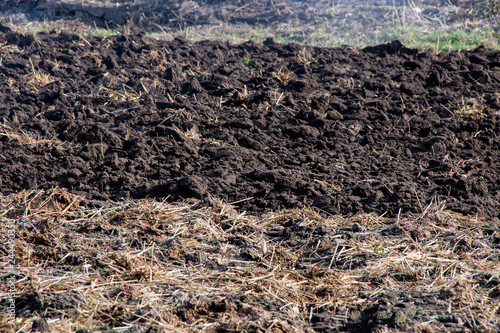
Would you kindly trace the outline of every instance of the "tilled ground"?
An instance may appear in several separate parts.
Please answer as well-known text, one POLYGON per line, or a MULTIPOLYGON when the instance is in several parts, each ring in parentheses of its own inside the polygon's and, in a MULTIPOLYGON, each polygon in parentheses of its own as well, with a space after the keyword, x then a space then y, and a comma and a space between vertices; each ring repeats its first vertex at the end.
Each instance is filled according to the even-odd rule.
POLYGON ((409 49, 397 42, 359 50, 348 47, 332 49, 276 44, 270 39, 262 46, 250 42, 239 45, 207 41, 193 44, 181 39, 170 41, 152 40, 139 35, 103 38, 51 33, 24 36, 11 31, 0 34, 3 83, 0 88, 2 126, 0 146, 1 192, 6 194, 24 189, 48 189, 56 185, 97 200, 156 197, 167 198, 172 201, 192 197, 200 199, 214 196, 236 204, 240 210, 254 213, 285 208, 314 206, 329 213, 348 215, 366 212, 391 216, 409 213, 422 213, 430 202, 445 203, 452 211, 497 220, 500 210, 499 114, 500 104, 500 53, 483 49, 443 54, 409 49))
MULTIPOLYGON (((500 53, 485 49, 447 53, 408 49, 398 42, 361 49, 346 47, 332 49, 273 43, 236 45, 217 42, 157 41, 138 34, 104 38, 59 32, 22 35, 0 25, 0 218, 2 225, 1 254, 16 261, 13 274, 8 260, 2 261, 1 306, 15 300, 16 321, 11 325, 7 313, 1 313, 0 331, 85 332, 289 332, 494 332, 499 330, 500 104, 500 53), (6 241, 7 230, 16 234, 13 242, 6 241)), ((284 19, 290 22, 335 21, 338 29, 354 29, 361 25, 350 18, 363 19, 375 31, 386 16, 401 14, 402 1, 373 1, 369 9, 359 2, 349 12, 352 1, 313 1, 309 2, 209 1, 26 1, 3 1, 0 11, 48 19, 70 17, 119 24, 130 18, 132 32, 179 27, 260 22, 276 26, 284 19)), ((450 16, 468 13, 469 1, 454 1, 456 14, 436 10, 441 1, 415 1, 425 17, 435 17, 445 24, 450 16)))

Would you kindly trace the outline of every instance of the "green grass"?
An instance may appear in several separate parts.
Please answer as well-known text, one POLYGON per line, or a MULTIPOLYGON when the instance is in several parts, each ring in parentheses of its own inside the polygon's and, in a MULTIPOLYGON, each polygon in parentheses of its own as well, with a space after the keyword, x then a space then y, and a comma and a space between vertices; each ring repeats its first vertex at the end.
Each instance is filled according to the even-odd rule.
POLYGON ((123 33, 124 32, 111 29, 94 27, 90 27, 86 25, 75 22, 67 22, 62 20, 60 21, 51 22, 47 21, 33 21, 26 24, 21 25, 17 25, 13 28, 16 32, 24 34, 35 34, 41 32, 50 32, 54 31, 58 33, 64 31, 82 35, 83 36, 94 36, 107 37, 123 33))
MULTIPOLYGON (((453 51, 465 49, 473 49, 481 45, 498 50, 500 49, 500 24, 494 15, 488 20, 467 21, 456 28, 452 26, 441 26, 436 23, 420 22, 413 24, 394 24, 394 19, 383 22, 373 23, 369 29, 365 29, 360 25, 336 25, 336 18, 341 8, 333 6, 325 9, 325 14, 331 17, 305 23, 295 20, 289 22, 270 25, 227 24, 216 26, 198 26, 175 30, 165 28, 162 32, 146 33, 147 37, 169 40, 179 36, 191 41, 209 40, 228 41, 232 43, 240 43, 250 40, 261 44, 266 38, 271 37, 278 43, 295 43, 326 47, 336 47, 342 45, 350 45, 356 47, 385 43, 398 39, 409 48, 428 49, 432 48, 438 51, 453 51)), ((15 30, 21 33, 35 33, 43 31, 65 31, 74 33, 84 36, 94 36, 107 37, 120 34, 130 34, 133 30, 137 33, 137 28, 130 26, 125 26, 117 30, 93 27, 74 21, 35 21, 15 26, 15 30)), ((500 10, 500 0, 491 1, 488 10, 492 13, 500 10)), ((368 10, 382 10, 378 8, 365 8, 357 13, 364 16, 368 10)))
POLYGON ((310 25, 293 28, 286 25, 279 27, 254 26, 242 25, 229 25, 225 26, 206 29, 203 27, 190 27, 186 29, 171 32, 151 33, 146 34, 147 37, 159 39, 171 39, 175 37, 180 36, 188 40, 197 41, 208 39, 234 43, 241 43, 250 40, 260 44, 269 37, 273 38, 275 42, 284 44, 293 43, 327 47, 336 47, 345 44, 350 44, 356 46, 362 46, 362 38, 355 36, 355 32, 347 31, 341 34, 337 32, 333 32, 323 25, 310 25), (358 41, 354 45, 352 41, 358 41))
POLYGON ((414 26, 403 26, 399 25, 379 31, 362 33, 355 31, 345 30, 341 32, 331 30, 324 24, 303 26, 298 29, 285 26, 276 28, 262 26, 230 25, 208 29, 194 27, 172 32, 154 33, 147 34, 148 37, 163 39, 169 39, 180 36, 192 41, 197 41, 207 39, 239 43, 250 40, 261 44, 266 38, 271 37, 278 43, 295 43, 326 47, 336 47, 342 45, 348 45, 360 47, 385 43, 398 39, 408 47, 422 49, 433 49, 444 52, 466 49, 473 49, 481 45, 494 49, 500 49, 500 34, 492 28, 456 29, 433 29, 414 26))
POLYGON ((401 26, 397 26, 386 30, 381 35, 380 43, 388 42, 395 39, 399 39, 407 46, 412 48, 425 49, 433 48, 438 51, 446 52, 467 49, 473 49, 481 45, 497 50, 500 49, 500 33, 491 28, 476 28, 467 30, 463 29, 449 29, 433 30, 427 31, 422 28, 414 26, 405 27, 401 26))
POLYGON ((261 43, 268 37, 274 37, 276 42, 287 43, 290 41, 285 37, 279 36, 276 32, 269 28, 262 26, 234 25, 226 25, 228 26, 214 27, 189 27, 181 30, 173 31, 156 32, 152 33, 146 33, 147 37, 158 39, 171 39, 178 36, 182 37, 188 40, 195 41, 206 40, 206 39, 222 41, 228 41, 232 43, 240 43, 251 40, 257 43, 261 43))
POLYGON ((119 32, 111 29, 97 28, 94 30, 89 31, 86 35, 88 36, 92 36, 107 37, 117 35, 121 33, 119 32))
MULTIPOLYGON (((261 44, 266 38, 271 37, 278 43, 295 43, 326 47, 335 47, 345 44, 360 47, 385 43, 398 39, 408 47, 422 49, 433 49, 443 52, 467 49, 473 49, 481 45, 498 50, 500 49, 500 32, 488 27, 483 28, 461 29, 433 29, 415 26, 407 26, 397 25, 380 31, 360 33, 356 31, 345 30, 341 32, 331 30, 325 23, 314 25, 308 25, 295 28, 285 25, 277 27, 238 25, 228 25, 220 27, 191 27, 181 30, 157 33, 147 33, 146 36, 158 39, 170 39, 180 36, 192 41, 197 41, 207 39, 239 43, 250 40, 261 44)), ((32 22, 27 25, 18 27, 17 31, 21 33, 37 33, 43 31, 66 31, 73 32, 86 36, 94 36, 107 37, 128 32, 102 28, 89 28, 57 26, 42 22, 32 22)))
POLYGON ((249 57, 238 57, 244 66, 251 67, 257 67, 255 60, 255 58, 249 57))

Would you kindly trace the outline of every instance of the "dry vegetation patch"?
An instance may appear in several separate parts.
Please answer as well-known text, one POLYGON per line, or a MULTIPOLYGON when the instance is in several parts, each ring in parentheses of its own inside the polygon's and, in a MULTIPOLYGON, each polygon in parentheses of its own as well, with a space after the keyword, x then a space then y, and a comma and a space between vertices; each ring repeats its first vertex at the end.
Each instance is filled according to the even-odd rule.
MULTIPOLYGON (((104 326, 113 326, 117 330, 131 332, 141 327, 150 331, 194 332, 203 330, 215 332, 304 332, 323 329, 342 330, 374 329, 418 331, 441 331, 464 325, 471 331, 495 331, 499 314, 500 254, 498 248, 499 226, 447 211, 442 204, 431 203, 420 217, 390 219, 369 215, 359 215, 349 218, 326 216, 312 209, 292 210, 252 217, 236 211, 229 205, 214 198, 173 205, 162 201, 146 200, 115 202, 90 201, 59 189, 49 191, 28 191, 0 197, 0 215, 4 226, 11 221, 15 224, 16 293, 17 318, 13 327, 2 323, 2 329, 28 330, 44 322, 54 331, 94 330, 104 326)), ((5 279, 9 274, 5 260, 2 264, 5 279)), ((8 248, 3 242, 0 250, 7 254, 8 248)))
POLYGON ((0 124, 0 136, 5 137, 12 141, 15 141, 22 145, 27 145, 44 146, 53 147, 51 146, 60 147, 67 145, 60 140, 56 138, 48 139, 50 138, 44 138, 38 135, 33 134, 22 130, 17 131, 13 129, 9 126, 4 124, 0 124))

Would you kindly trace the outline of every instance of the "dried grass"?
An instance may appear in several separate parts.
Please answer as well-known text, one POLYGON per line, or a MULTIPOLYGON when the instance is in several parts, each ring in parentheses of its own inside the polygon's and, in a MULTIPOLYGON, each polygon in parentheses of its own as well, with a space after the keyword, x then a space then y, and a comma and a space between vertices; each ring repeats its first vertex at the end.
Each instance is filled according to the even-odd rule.
MULTIPOLYGON (((175 205, 156 200, 133 200, 122 202, 86 202, 84 198, 59 189, 48 191, 28 191, 0 197, 0 217, 4 223, 14 221, 16 225, 15 253, 17 269, 16 302, 39 302, 40 311, 30 311, 16 321, 14 328, 26 330, 39 315, 49 319, 51 331, 65 332, 110 325, 120 330, 152 326, 175 332, 216 331, 263 331, 278 327, 284 332, 307 332, 313 314, 322 313, 346 325, 350 313, 373 305, 381 296, 393 292, 431 294, 448 302, 452 312, 467 308, 478 325, 491 325, 490 318, 498 319, 498 304, 493 287, 483 287, 474 282, 474 275, 498 276, 500 271, 499 252, 484 239, 492 224, 443 210, 443 205, 430 205, 422 216, 394 220, 370 215, 359 215, 351 218, 325 217, 313 210, 307 209, 271 213, 257 217, 239 213, 231 206, 217 199, 175 205)), ((439 330, 439 322, 421 324, 415 331, 439 330)), ((7 324, 2 324, 0 331, 12 328, 7 324)), ((2 270, 6 271, 7 262, 1 262, 2 270)), ((5 245, 0 245, 1 250, 6 252, 5 245)))
POLYGON ((279 72, 273 72, 273 78, 283 85, 287 85, 290 80, 292 80, 293 76, 293 72, 289 71, 285 66, 283 66, 277 71, 279 72))
POLYGON ((21 130, 17 132, 10 127, 6 125, 0 124, 0 136, 7 137, 11 141, 17 142, 21 145, 30 145, 41 146, 46 145, 49 147, 56 146, 60 147, 64 145, 62 141, 56 138, 49 139, 40 137, 39 135, 34 135, 28 132, 21 130))
POLYGON ((54 77, 48 73, 43 72, 40 70, 36 70, 30 58, 30 61, 32 69, 32 73, 30 74, 25 75, 23 80, 34 89, 37 90, 38 87, 42 87, 46 85, 59 80, 59 78, 54 77))
POLYGON ((297 53, 291 60, 298 63, 310 64, 310 63, 314 62, 314 59, 312 54, 308 51, 309 50, 305 47, 298 52, 297 53))
POLYGON ((463 119, 467 121, 472 121, 480 119, 485 117, 488 115, 484 112, 485 108, 485 104, 483 102, 476 99, 472 99, 467 102, 463 98, 461 103, 458 107, 458 109, 455 113, 458 117, 463 119))

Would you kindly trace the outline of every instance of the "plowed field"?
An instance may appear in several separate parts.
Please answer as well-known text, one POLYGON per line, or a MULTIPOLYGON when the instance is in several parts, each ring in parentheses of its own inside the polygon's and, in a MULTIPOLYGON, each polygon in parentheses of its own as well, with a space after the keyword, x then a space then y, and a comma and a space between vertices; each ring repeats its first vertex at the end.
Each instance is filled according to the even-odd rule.
MULTIPOLYGON (((116 331, 137 332, 494 332, 499 330, 500 261, 500 52, 482 47, 446 53, 408 48, 398 41, 362 48, 347 46, 332 48, 277 43, 270 37, 262 43, 151 39, 139 31, 153 25, 135 17, 133 34, 101 37, 56 30, 25 35, 0 23, 0 212, 3 240, 0 249, 6 259, 3 263, 2 308, 15 303, 15 320, 3 311, 1 331, 84 332, 116 331)), ((320 1, 313 7, 294 1, 262 7, 230 2, 227 8, 214 1, 198 7, 176 7, 173 1, 158 2, 177 10, 161 15, 158 23, 183 25, 181 19, 209 24, 215 20, 278 21, 279 16, 295 15, 299 20, 322 17, 326 5, 320 1)), ((12 12, 16 7, 34 13, 54 2, 4 2, 12 12)), ((78 18, 101 12, 84 8, 56 12, 78 18)), ((133 9, 116 6, 116 25, 122 12, 130 14, 133 9)), ((108 8, 100 18, 111 23, 108 8)))
POLYGON ((276 44, 270 39, 262 46, 250 42, 236 45, 208 41, 192 44, 179 38, 169 42, 134 36, 81 38, 75 35, 43 33, 33 36, 3 33, 1 105, 2 129, 0 166, 2 170, 1 191, 7 193, 24 189, 45 189, 58 186, 97 200, 166 197, 173 201, 191 197, 202 199, 210 194, 249 212, 261 212, 286 208, 315 206, 331 214, 351 215, 366 212, 393 217, 400 213, 421 212, 431 201, 446 202, 447 208, 461 213, 497 219, 500 215, 500 148, 499 129, 500 53, 483 49, 443 54, 409 49, 397 42, 359 50, 349 47, 332 49, 276 44))

